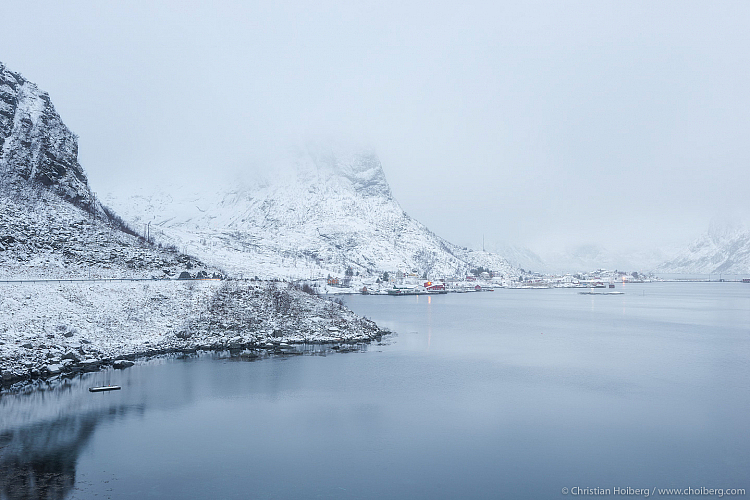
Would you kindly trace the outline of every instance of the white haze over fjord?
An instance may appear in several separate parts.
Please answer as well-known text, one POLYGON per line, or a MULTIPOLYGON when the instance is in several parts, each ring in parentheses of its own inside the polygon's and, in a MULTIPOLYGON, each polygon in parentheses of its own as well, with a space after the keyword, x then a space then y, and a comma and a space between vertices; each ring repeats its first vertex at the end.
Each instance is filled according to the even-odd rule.
POLYGON ((362 144, 377 151, 395 196, 407 212, 450 241, 472 247, 500 248, 502 244, 525 245, 544 257, 581 245, 598 245, 618 253, 681 245, 706 230, 713 216, 749 219, 750 151, 745 145, 750 127, 750 7, 747 3, 649 2, 538 2, 521 6, 489 3, 386 2, 382 3, 316 2, 255 3, 233 2, 132 2, 120 5, 90 1, 56 2, 4 2, 0 60, 47 91, 66 124, 80 136, 80 158, 95 191, 118 190, 164 178, 235 179, 240 172, 263 170, 274 151, 320 139, 362 144))

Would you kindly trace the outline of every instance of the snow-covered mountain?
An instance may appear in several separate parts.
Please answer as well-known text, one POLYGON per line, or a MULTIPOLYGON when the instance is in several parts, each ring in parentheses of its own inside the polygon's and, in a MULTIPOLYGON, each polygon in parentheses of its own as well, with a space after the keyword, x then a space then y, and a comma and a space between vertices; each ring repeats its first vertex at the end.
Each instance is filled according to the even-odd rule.
POLYGON ((175 275, 189 268, 194 273, 202 266, 196 259, 149 245, 134 234, 129 234, 117 216, 101 205, 89 187, 86 175, 78 161, 77 137, 67 128, 55 110, 47 93, 0 63, 0 276, 8 279, 78 277, 133 277, 175 275))
POLYGON ((663 273, 682 273, 699 274, 718 273, 737 274, 750 273, 750 230, 742 224, 723 222, 713 220, 710 225, 708 231, 693 242, 687 248, 672 259, 658 266, 657 271, 663 273))
POLYGON ((478 266, 509 274, 515 273, 514 267, 498 255, 461 248, 446 241, 406 214, 393 196, 378 158, 373 152, 314 146, 288 152, 280 159, 263 166, 265 174, 250 181, 212 190, 171 186, 137 192, 134 196, 105 195, 104 200, 134 226, 140 228, 149 223, 151 232, 159 241, 173 245, 206 261, 238 274, 266 277, 285 276, 306 278, 327 274, 342 275, 350 266, 355 274, 399 271, 425 273, 433 277, 461 275, 478 266))

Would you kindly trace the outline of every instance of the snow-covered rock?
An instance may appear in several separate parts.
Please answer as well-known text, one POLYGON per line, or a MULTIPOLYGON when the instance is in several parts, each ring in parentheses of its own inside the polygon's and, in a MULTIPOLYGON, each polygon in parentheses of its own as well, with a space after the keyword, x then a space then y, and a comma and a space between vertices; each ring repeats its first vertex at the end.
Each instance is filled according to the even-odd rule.
POLYGON ((306 293, 289 283, 262 281, 160 281, 151 282, 114 282, 4 285, 0 299, 0 331, 8 342, 0 344, 0 371, 6 384, 19 380, 96 370, 105 364, 124 369, 132 363, 118 360, 168 352, 192 352, 196 350, 253 349, 276 349, 282 345, 341 342, 360 343, 376 339, 385 333, 374 322, 360 317, 340 304, 306 293), (57 328, 61 324, 79 326, 86 343, 63 336, 67 330, 57 328), (25 303, 17 299, 31 293, 32 300, 25 303))

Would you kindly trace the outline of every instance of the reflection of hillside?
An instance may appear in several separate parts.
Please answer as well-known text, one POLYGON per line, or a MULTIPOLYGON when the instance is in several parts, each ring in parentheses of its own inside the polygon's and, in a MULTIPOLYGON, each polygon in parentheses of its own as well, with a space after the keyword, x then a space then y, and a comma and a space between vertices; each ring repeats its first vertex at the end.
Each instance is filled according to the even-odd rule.
MULTIPOLYGON (((279 363, 264 364, 264 370, 255 370, 252 380, 231 377, 227 378, 214 362, 195 363, 200 357, 216 361, 234 360, 241 361, 268 358, 284 359, 292 353, 265 353, 250 357, 246 351, 233 353, 226 351, 205 356, 185 357, 176 362, 170 357, 155 359, 120 372, 112 370, 88 373, 76 378, 63 380, 23 394, 0 394, 0 500, 31 499, 62 499, 71 495, 75 487, 77 462, 83 451, 93 439, 100 424, 144 414, 146 410, 169 410, 192 404, 195 399, 235 397, 239 393, 265 395, 277 393, 279 363), (123 391, 91 394, 86 388, 110 383, 123 386, 123 391), (169 369, 159 365, 169 363, 169 369)), ((295 353, 307 355, 325 355, 333 352, 366 350, 365 345, 335 346, 313 344, 294 346, 295 353)))
POLYGON ((124 407, 120 409, 111 408, 103 411, 62 417, 58 419, 4 431, 0 436, 0 499, 42 499, 49 500, 65 498, 74 487, 77 459, 94 432, 96 426, 105 420, 112 419, 135 407, 124 407))

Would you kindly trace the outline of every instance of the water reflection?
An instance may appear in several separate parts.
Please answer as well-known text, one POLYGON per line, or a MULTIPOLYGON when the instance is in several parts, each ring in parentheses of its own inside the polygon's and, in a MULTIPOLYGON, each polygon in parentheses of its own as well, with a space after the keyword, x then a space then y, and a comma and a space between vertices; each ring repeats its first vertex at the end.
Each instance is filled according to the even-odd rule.
MULTIPOLYGON (((142 412, 145 407, 123 404, 119 404, 92 411, 85 411, 47 420, 35 421, 28 424, 12 428, 3 427, 0 437, 0 499, 63 499, 74 488, 76 475, 76 463, 80 454, 93 435, 96 428, 105 421, 115 419, 135 410, 142 412)), ((50 398, 31 398, 37 400, 50 398)))
POLYGON ((34 389, 24 394, 5 394, 0 399, 0 499, 63 499, 74 489, 76 478, 76 462, 97 428, 103 422, 113 420, 133 411, 144 412, 145 405, 135 404, 128 398, 89 393, 87 387, 100 383, 109 375, 105 372, 54 382, 47 386, 34 389))
POLYGON ((75 483, 75 470, 77 458, 92 435, 99 419, 97 414, 64 418, 52 422, 6 431, 0 437, 0 497, 10 499, 28 499, 32 498, 55 499, 64 499, 73 488, 75 483))
POLYGON ((271 358, 283 359, 295 355, 325 355, 335 352, 365 351, 366 344, 353 345, 307 345, 281 348, 267 351, 227 351, 213 354, 163 356, 123 371, 110 370, 84 374, 76 378, 59 380, 33 388, 29 387, 25 393, 0 394, 0 499, 43 499, 54 500, 67 498, 76 487, 76 464, 98 427, 127 416, 142 415, 149 409, 172 409, 191 404, 200 392, 196 388, 202 381, 196 378, 195 370, 186 369, 166 372, 168 379, 161 378, 158 384, 152 382, 153 365, 205 358, 232 361, 252 361, 271 358), (89 393, 88 387, 108 384, 123 385, 123 391, 98 393, 89 393))

